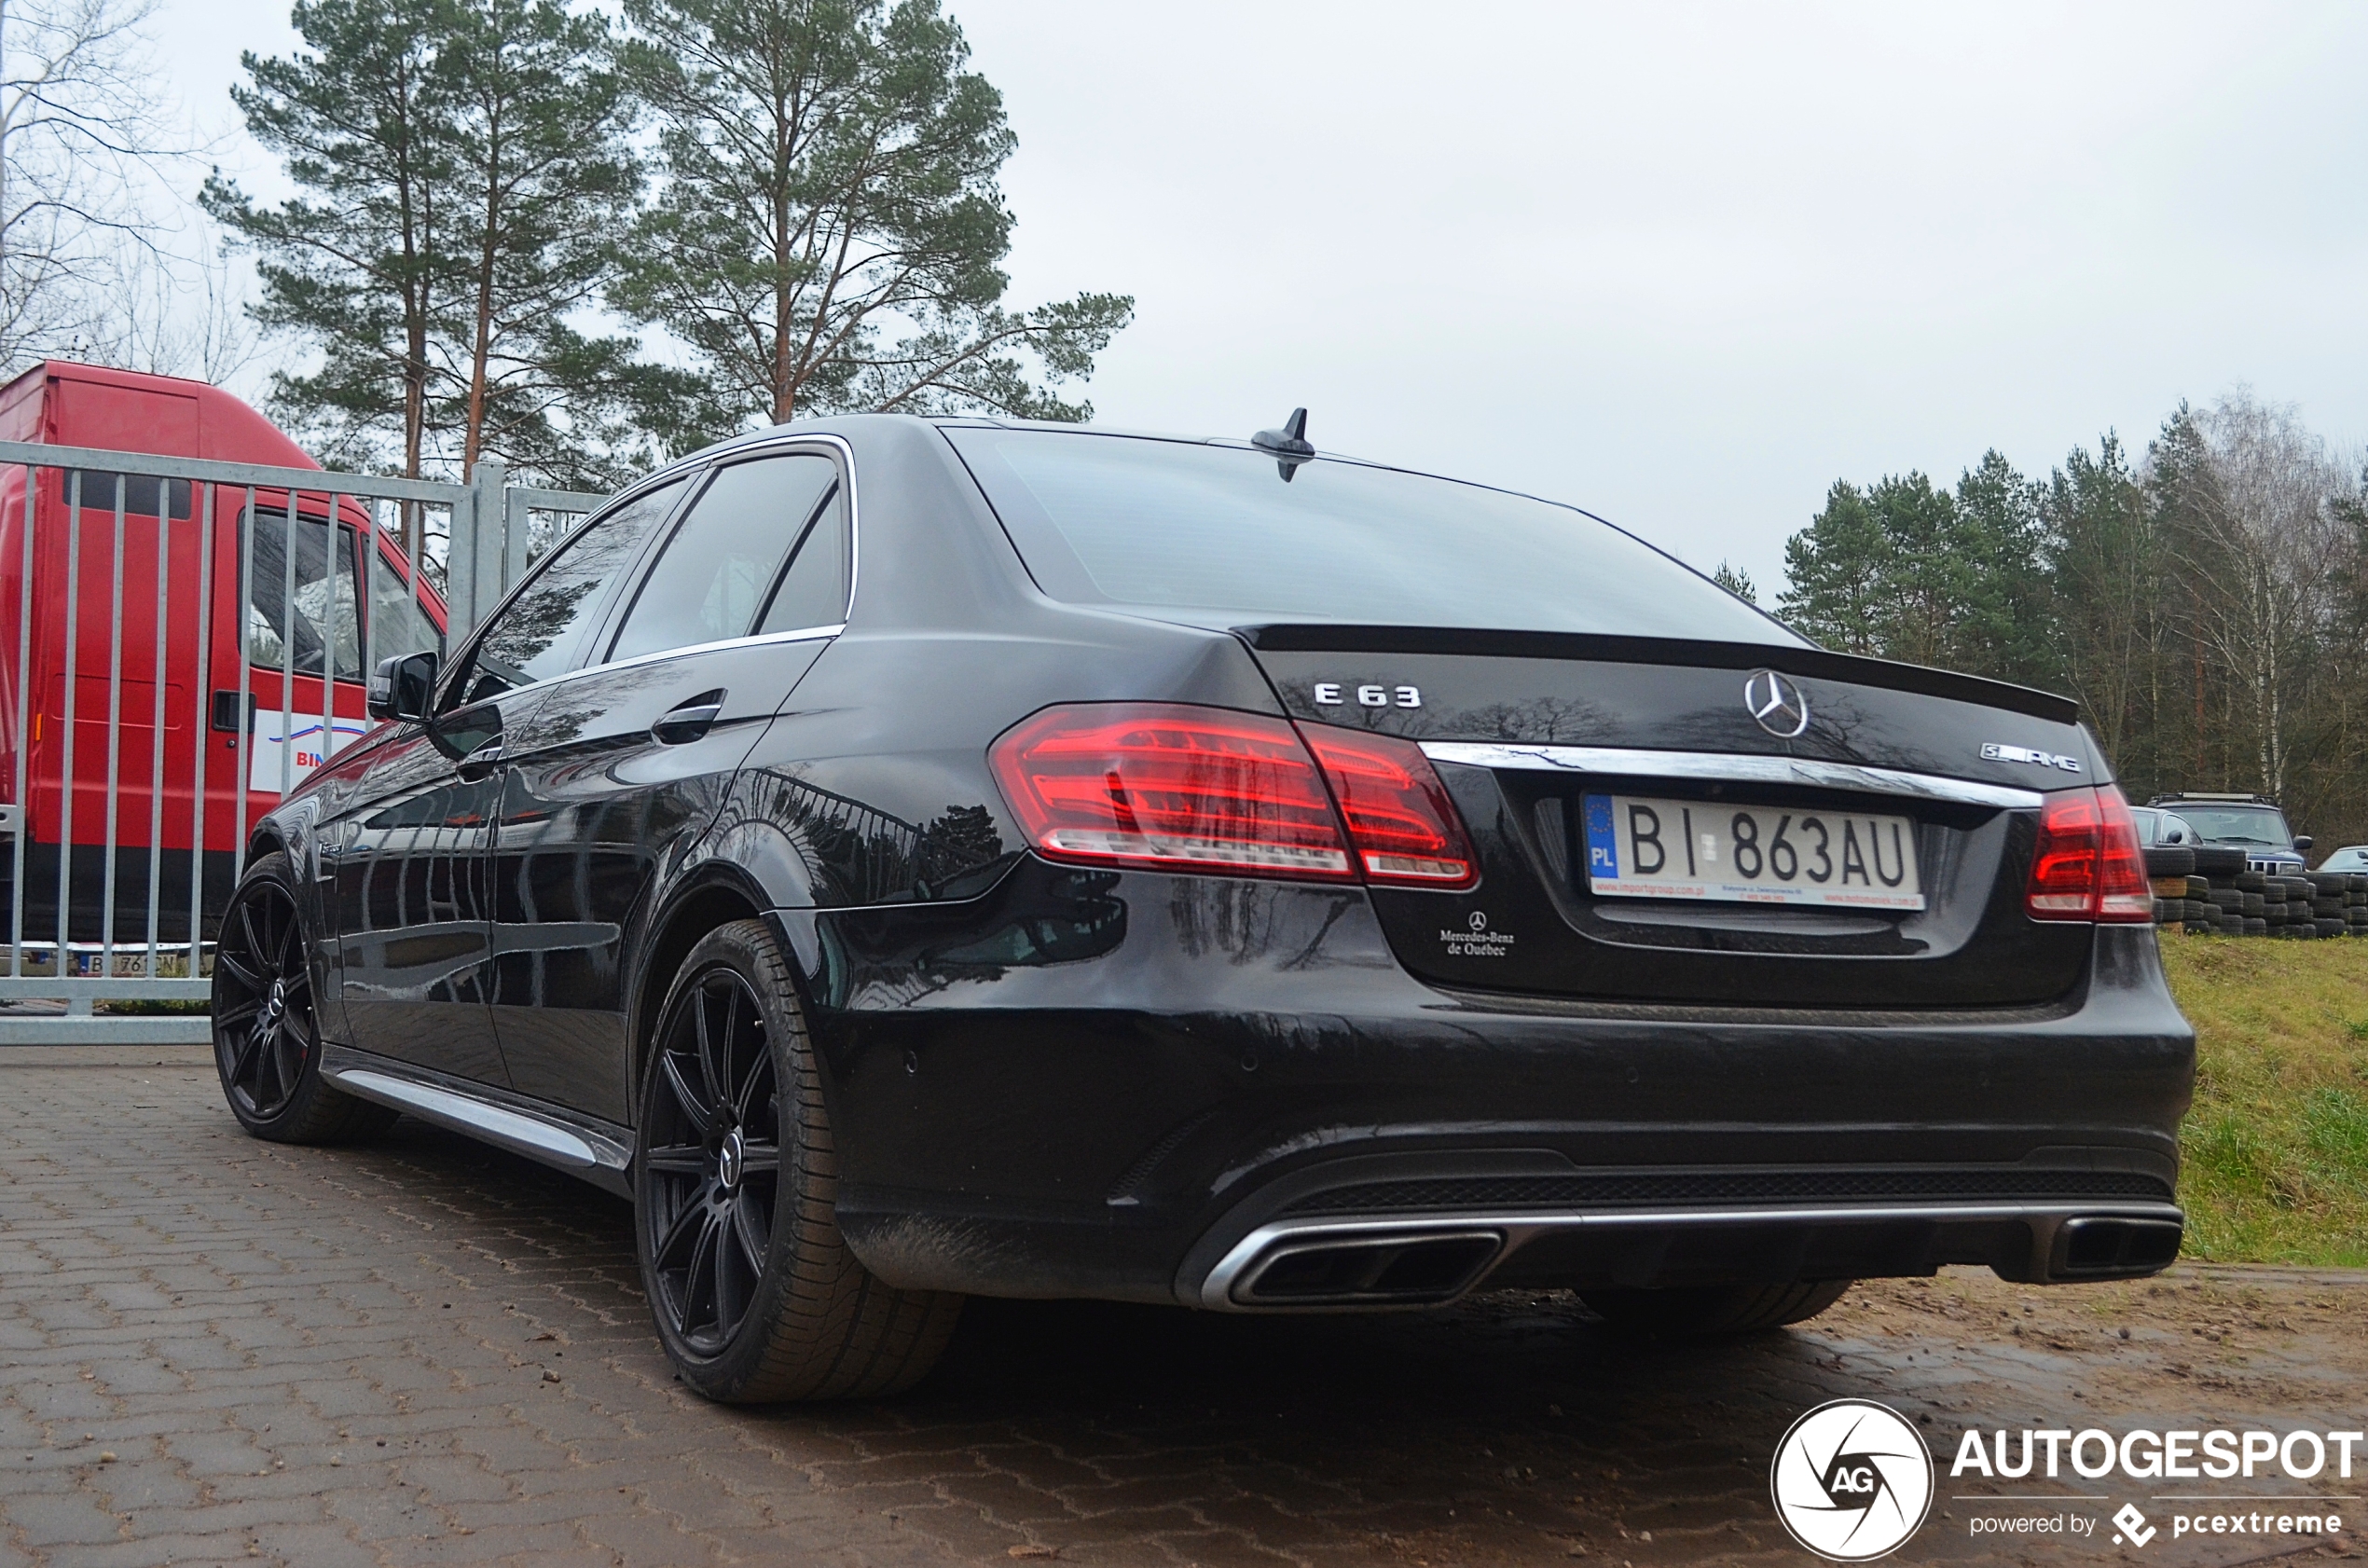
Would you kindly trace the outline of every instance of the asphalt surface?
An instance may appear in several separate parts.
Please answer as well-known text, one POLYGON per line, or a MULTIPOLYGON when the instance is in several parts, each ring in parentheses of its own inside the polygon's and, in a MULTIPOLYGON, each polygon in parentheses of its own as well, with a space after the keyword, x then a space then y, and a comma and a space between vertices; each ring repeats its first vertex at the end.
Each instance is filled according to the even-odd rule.
MULTIPOLYGON (((1944 1465, 1933 1518, 1892 1561, 2231 1562, 2363 1551, 2357 1542, 2155 1536, 2144 1549, 2088 1537, 1975 1535, 1976 1518, 2015 1512, 2103 1520, 2124 1501, 2161 1515, 2141 1482, 2097 1500, 2022 1505, 1972 1500, 2012 1485, 1951 1481, 1946 1465, 1964 1426, 2363 1426, 2368 1398, 2368 1277, 2286 1271, 2182 1270, 2141 1285, 2040 1291, 1969 1272, 1865 1287, 1810 1327, 1708 1348, 1640 1344, 1610 1335, 1568 1296, 1487 1296, 1442 1316, 1271 1320, 1096 1304, 974 1302, 942 1372, 895 1403, 745 1411, 704 1405, 676 1384, 647 1325, 624 1204, 558 1175, 409 1121, 365 1149, 285 1148, 246 1139, 225 1109, 202 1052, 16 1048, 0 1056, 0 1565, 195 1563, 673 1565, 742 1563, 1406 1564, 1811 1562, 1774 1520, 1768 1464, 1787 1424, 1828 1398, 1871 1396, 1921 1423, 1944 1465)), ((2368 1525, 2368 1477, 2254 1489, 2333 1496, 2348 1532, 2368 1525)))

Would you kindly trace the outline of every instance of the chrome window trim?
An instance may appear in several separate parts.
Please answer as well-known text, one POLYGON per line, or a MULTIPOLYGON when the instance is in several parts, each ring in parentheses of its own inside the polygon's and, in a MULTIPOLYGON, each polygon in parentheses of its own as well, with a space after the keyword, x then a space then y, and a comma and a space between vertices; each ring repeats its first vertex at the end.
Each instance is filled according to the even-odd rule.
POLYGON ((831 639, 845 631, 846 622, 825 626, 719 640, 663 650, 566 671, 534 684, 546 689, 582 678, 719 651, 831 639))
POLYGON ((2039 791, 1886 768, 1781 756, 1576 746, 1424 741, 1421 750, 1434 761, 1485 767, 1590 775, 1608 775, 1801 786, 1868 792, 2006 809, 2035 809, 2044 802, 2039 791))
MULTIPOLYGON (((834 624, 691 645, 569 669, 532 685, 546 688, 581 677, 683 656, 736 647, 808 640, 839 636, 851 619, 860 579, 860 543, 857 470, 852 446, 841 436, 825 433, 804 433, 750 439, 747 445, 698 455, 664 467, 620 492, 550 548, 544 560, 621 506, 667 483, 687 478, 695 484, 680 505, 695 505, 713 471, 747 457, 783 455, 803 447, 824 447, 836 454, 844 478, 849 533, 849 567, 845 618, 834 624)), ((489 628, 540 573, 540 559, 474 629, 462 650, 438 676, 436 695, 443 696, 447 680, 471 657, 489 628)), ((633 569, 647 571, 638 557, 633 569)))

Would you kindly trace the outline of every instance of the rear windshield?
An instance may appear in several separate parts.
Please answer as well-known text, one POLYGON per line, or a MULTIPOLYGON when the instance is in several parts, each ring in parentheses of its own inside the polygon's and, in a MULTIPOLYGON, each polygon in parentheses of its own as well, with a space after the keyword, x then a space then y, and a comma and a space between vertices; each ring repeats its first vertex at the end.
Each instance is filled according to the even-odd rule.
POLYGON ((1753 608, 1632 537, 1573 509, 1482 487, 1339 460, 1308 461, 1285 483, 1274 458, 1253 449, 1083 433, 950 428, 945 433, 976 477, 1039 585, 1055 598, 1201 612, 1230 621, 1280 619, 1618 634, 1795 644, 1800 640, 1753 608))

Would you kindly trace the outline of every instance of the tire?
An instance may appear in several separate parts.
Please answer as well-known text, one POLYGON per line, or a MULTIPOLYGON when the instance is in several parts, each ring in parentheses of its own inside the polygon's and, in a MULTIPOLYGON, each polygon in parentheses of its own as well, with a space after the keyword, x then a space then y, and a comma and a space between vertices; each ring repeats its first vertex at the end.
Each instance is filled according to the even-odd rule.
POLYGON ((2342 936, 2346 929, 2345 922, 2339 918, 2314 918, 2312 925, 2317 937, 2323 939, 2342 936))
POLYGON ((2195 864, 2193 849, 2185 846, 2168 846, 2149 848, 2143 853, 2149 878, 2186 877, 2194 873, 2195 864))
POLYGON ((2265 873, 2251 871, 2248 871, 2228 878, 2230 885, 2243 891, 2254 893, 2265 893, 2268 890, 2267 886, 2268 879, 2265 873))
POLYGON ((2225 936, 2243 936, 2244 932, 2245 919, 2240 915, 2223 915, 2215 923, 2219 934, 2225 936))
POLYGON ((2340 897, 2347 889, 2348 879, 2347 873, 2308 873, 2305 878, 2309 884, 2315 897, 2340 897))
POLYGON ((2262 918, 2265 916, 2265 896, 2259 893, 2244 893, 2239 895, 2242 915, 2249 918, 2262 918))
POLYGON ((2202 901, 2210 900, 2212 896, 2212 887, 2209 879, 2194 876, 2187 878, 2185 897, 2191 901, 2202 901))
POLYGON ((815 1058, 787 958, 763 923, 747 919, 713 930, 690 952, 670 985, 643 1075, 635 1179, 637 1255, 661 1341, 687 1386, 709 1399, 730 1403, 882 1396, 911 1387, 930 1369, 952 1333, 964 1299, 955 1294, 893 1289, 872 1277, 848 1249, 834 1221, 836 1160, 815 1058))
POLYGON ((2196 874, 2218 881, 2231 878, 2250 870, 2246 851, 2237 848, 2196 847, 2193 849, 2196 874))
POLYGON ((321 1036, 315 1011, 310 944, 305 938, 296 882, 283 853, 261 855, 248 866, 224 915, 212 979, 211 1018, 218 1078, 234 1116, 251 1135, 270 1141, 317 1145, 350 1142, 374 1135, 392 1124, 399 1113, 337 1090, 320 1078, 321 1036))
POLYGON ((2270 928, 2267 922, 2264 919, 2248 917, 2243 922, 2243 934, 2248 937, 2265 937, 2268 935, 2270 928))
POLYGON ((1811 1319, 1836 1303, 1855 1281, 1840 1280, 1782 1284, 1660 1289, 1609 1288, 1580 1291, 1581 1300, 1618 1332, 1644 1337, 1685 1339, 1726 1337, 1762 1332, 1811 1319))

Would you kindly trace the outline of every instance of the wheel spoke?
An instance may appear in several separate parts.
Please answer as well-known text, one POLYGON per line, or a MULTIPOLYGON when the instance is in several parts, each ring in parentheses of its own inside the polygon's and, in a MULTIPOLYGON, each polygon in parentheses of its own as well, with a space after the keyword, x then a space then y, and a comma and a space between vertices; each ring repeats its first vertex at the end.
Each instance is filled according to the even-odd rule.
POLYGON ((259 899, 250 899, 241 904, 240 915, 241 928, 245 934, 246 951, 257 963, 258 985, 260 982, 261 968, 270 949, 258 936, 255 928, 255 910, 259 899))
POLYGON ((683 1327, 686 1331, 704 1318, 712 1320, 715 1311, 715 1260, 720 1227, 711 1209, 702 1206, 699 1212, 700 1224, 688 1268, 684 1299, 683 1327))
POLYGON ((274 1066, 281 1087, 280 1099, 283 1102, 293 1096, 299 1080, 307 1052, 307 1042, 291 1028, 283 1026, 277 1031, 274 1045, 274 1066))
POLYGON ((654 1249, 654 1260, 661 1271, 666 1270, 684 1240, 703 1219, 704 1205, 695 1196, 682 1204, 654 1249))
POLYGON ((709 1157, 702 1146, 695 1145, 668 1145, 643 1150, 641 1157, 644 1169, 676 1175, 702 1176, 709 1157))
POLYGON ((746 1073, 737 1087, 735 1096, 735 1107, 740 1123, 744 1128, 754 1124, 763 1107, 763 1099, 768 1095, 772 1074, 771 1053, 766 1048, 761 1029, 752 1029, 753 1039, 746 1073))
POLYGON ((751 1279, 762 1273, 769 1241, 763 1229, 763 1221, 751 1194, 744 1191, 736 1196, 731 1208, 733 1234, 751 1279))
POLYGON ((706 1092, 705 1104, 719 1109, 727 1104, 728 1074, 719 1068, 718 1052, 729 1046, 719 1037, 719 1031, 710 1025, 708 1004, 711 996, 711 990, 703 983, 693 998, 694 1011, 697 1025, 697 1041, 699 1066, 706 1092))
POLYGON ((235 1025, 260 1012, 263 1005, 261 999, 251 997, 246 1000, 215 1011, 213 1015, 216 1028, 221 1028, 235 1025))
POLYGON ((715 1320, 718 1338, 728 1338, 741 1318, 748 1293, 742 1288, 737 1262, 739 1249, 736 1243, 736 1228, 727 1217, 719 1217, 711 1248, 715 1320))
POLYGON ((744 1180, 752 1176, 777 1174, 780 1165, 780 1150, 778 1145, 771 1142, 746 1141, 743 1145, 741 1166, 744 1180))
POLYGON ((669 1051, 662 1053, 661 1062, 662 1072, 679 1107, 702 1138, 713 1135, 715 1115, 684 1078, 677 1053, 669 1051))
POLYGON ((247 1085, 251 1070, 257 1067, 257 1057, 262 1041, 262 1029, 251 1027, 244 1032, 243 1043, 240 1047, 227 1075, 230 1083, 235 1086, 247 1085))
POLYGON ((259 1110, 267 1110, 277 1106, 285 1096, 285 1086, 280 1070, 279 1030, 274 1028, 260 1040, 255 1071, 255 1097, 259 1110))
POLYGON ((264 976, 248 966, 244 958, 234 956, 227 951, 227 946, 217 945, 216 969, 225 972, 237 983, 252 993, 261 993, 267 984, 264 976))

